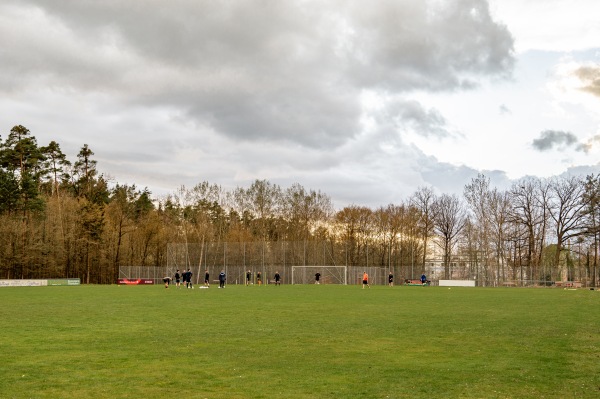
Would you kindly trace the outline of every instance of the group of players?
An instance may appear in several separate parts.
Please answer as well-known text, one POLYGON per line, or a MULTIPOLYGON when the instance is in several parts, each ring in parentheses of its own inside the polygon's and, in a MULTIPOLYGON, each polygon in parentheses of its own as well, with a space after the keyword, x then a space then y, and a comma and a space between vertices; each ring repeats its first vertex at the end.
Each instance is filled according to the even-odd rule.
MULTIPOLYGON (((181 272, 177 269, 174 277, 164 277, 163 281, 165 284, 165 288, 169 288, 170 284, 174 280, 177 289, 183 286, 188 289, 193 289, 192 274, 193 276, 191 269, 181 272)), ((225 272, 223 269, 218 276, 219 288, 225 288, 226 276, 225 272)), ((210 275, 208 269, 205 272, 204 284, 201 288, 210 288, 210 275)), ((274 281, 275 285, 281 285, 281 276, 277 270, 274 276, 274 281)), ((251 285, 252 273, 249 269, 246 274, 246 285, 251 285)), ((256 279, 258 285, 262 285, 262 277, 261 272, 257 272, 256 279)))
MULTIPOLYGON (((185 287, 189 289, 193 289, 192 274, 193 276, 191 269, 185 270, 181 273, 177 268, 174 278, 166 277, 163 280, 165 284, 165 288, 169 288, 171 280, 175 279, 176 288, 180 288, 182 282, 185 287)), ((218 282, 219 280, 219 288, 225 288, 226 276, 225 272, 223 269, 219 275, 218 282)), ((366 287, 370 288, 369 281, 369 276, 365 270, 362 277, 362 289, 366 287)), ((208 270, 205 270, 204 288, 210 288, 210 275, 208 270)), ((281 276, 277 270, 274 276, 275 285, 281 285, 281 276)), ((246 273, 246 285, 251 285, 252 273, 249 269, 246 273)), ((262 285, 262 277, 261 272, 257 272, 256 279, 258 285, 262 285)), ((390 272, 388 276, 388 285, 393 286, 394 275, 390 272)), ((320 284, 320 279, 321 275, 318 271, 315 275, 315 284, 320 284)), ((424 273, 421 277, 422 284, 424 285, 428 282, 424 273)))
MULTIPOLYGON (((249 269, 246 273, 246 283, 245 283, 247 286, 252 284, 252 273, 249 269)), ((280 272, 276 271, 274 276, 274 280, 275 285, 281 285, 281 277, 280 272)), ((259 270, 256 274, 256 284, 258 285, 262 285, 262 275, 260 271, 259 270)))
MULTIPOLYGON (((169 288, 171 281, 174 280, 175 282, 176 288, 181 288, 183 282, 183 286, 188 289, 193 289, 192 274, 193 276, 191 269, 181 272, 178 268, 173 278, 169 277, 164 277, 163 281, 165 284, 165 288, 169 288)), ((219 282, 219 288, 225 288, 226 275, 223 269, 218 276, 219 282)), ((210 288, 210 275, 208 270, 206 270, 205 275, 204 284, 201 288, 210 288)))

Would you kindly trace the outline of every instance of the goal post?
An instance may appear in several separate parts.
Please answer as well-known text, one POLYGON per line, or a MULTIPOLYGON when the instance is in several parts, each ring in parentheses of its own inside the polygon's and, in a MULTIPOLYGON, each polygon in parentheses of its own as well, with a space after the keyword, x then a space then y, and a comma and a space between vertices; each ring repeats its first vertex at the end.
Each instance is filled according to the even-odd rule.
POLYGON ((347 266, 291 266, 292 276, 292 284, 316 284, 316 274, 320 273, 319 284, 334 284, 347 285, 347 266))

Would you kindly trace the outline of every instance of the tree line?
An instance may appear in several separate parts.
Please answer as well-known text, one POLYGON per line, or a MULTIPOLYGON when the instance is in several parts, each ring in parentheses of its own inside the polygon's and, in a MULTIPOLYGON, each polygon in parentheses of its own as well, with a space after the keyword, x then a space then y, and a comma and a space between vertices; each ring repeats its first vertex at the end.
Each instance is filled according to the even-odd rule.
POLYGON ((99 171, 92 149, 85 143, 73 161, 69 160, 55 140, 42 147, 26 127, 17 124, 4 139, 0 136, 0 278, 38 278, 79 277, 85 283, 115 283, 120 265, 166 266, 169 244, 235 243, 320 242, 327 246, 332 253, 342 254, 334 262, 350 266, 379 266, 401 271, 408 267, 438 273, 439 278, 475 278, 480 285, 499 285, 507 281, 528 281, 540 284, 556 280, 582 280, 592 285, 597 279, 598 238, 600 226, 600 176, 573 176, 544 179, 529 177, 516 181, 507 191, 491 187, 489 178, 481 174, 466 185, 462 196, 438 193, 429 187, 420 187, 408 198, 376 209, 353 204, 336 211, 328 194, 296 184, 284 188, 265 180, 256 180, 249 186, 226 190, 216 184, 202 182, 191 188, 182 186, 164 198, 154 198, 149 190, 112 181, 99 171))

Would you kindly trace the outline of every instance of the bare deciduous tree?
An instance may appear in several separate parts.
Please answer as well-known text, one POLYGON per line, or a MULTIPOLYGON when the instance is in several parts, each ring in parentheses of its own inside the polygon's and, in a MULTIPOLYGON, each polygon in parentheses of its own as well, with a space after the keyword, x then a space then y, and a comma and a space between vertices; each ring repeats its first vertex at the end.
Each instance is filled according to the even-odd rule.
POLYGON ((435 222, 435 209, 434 204, 436 200, 436 196, 432 188, 426 187, 420 187, 413 195, 410 200, 411 205, 415 207, 419 212, 419 229, 423 247, 423 250, 421 262, 423 270, 425 270, 427 253, 427 246, 430 238, 433 233, 435 222))
POLYGON ((450 267, 452 250, 456 242, 457 238, 465 226, 467 219, 466 212, 463 205, 458 197, 454 195, 443 194, 442 196, 438 197, 433 204, 433 208, 435 216, 434 223, 435 232, 442 238, 441 244, 443 251, 444 274, 446 279, 451 278, 451 274, 450 267))
MULTIPOLYGON (((549 196, 546 203, 547 208, 554 225, 554 231, 556 243, 555 265, 560 268, 560 262, 561 252, 565 244, 571 239, 579 236, 585 233, 585 212, 586 204, 584 200, 585 188, 584 182, 581 178, 572 176, 564 178, 555 178, 550 181, 549 186, 549 196)), ((567 279, 567 270, 563 268, 563 280, 567 279)))

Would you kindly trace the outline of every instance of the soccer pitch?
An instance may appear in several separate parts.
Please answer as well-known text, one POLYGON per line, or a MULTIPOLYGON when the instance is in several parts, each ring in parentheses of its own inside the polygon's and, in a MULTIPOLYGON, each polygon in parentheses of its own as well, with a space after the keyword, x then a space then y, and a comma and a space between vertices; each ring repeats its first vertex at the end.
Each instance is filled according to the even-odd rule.
POLYGON ((5 398, 335 398, 596 398, 600 396, 600 292, 587 290, 376 286, 364 290, 357 286, 311 285, 279 286, 229 286, 225 289, 178 289, 159 286, 100 286, 0 288, 0 397, 5 398))

